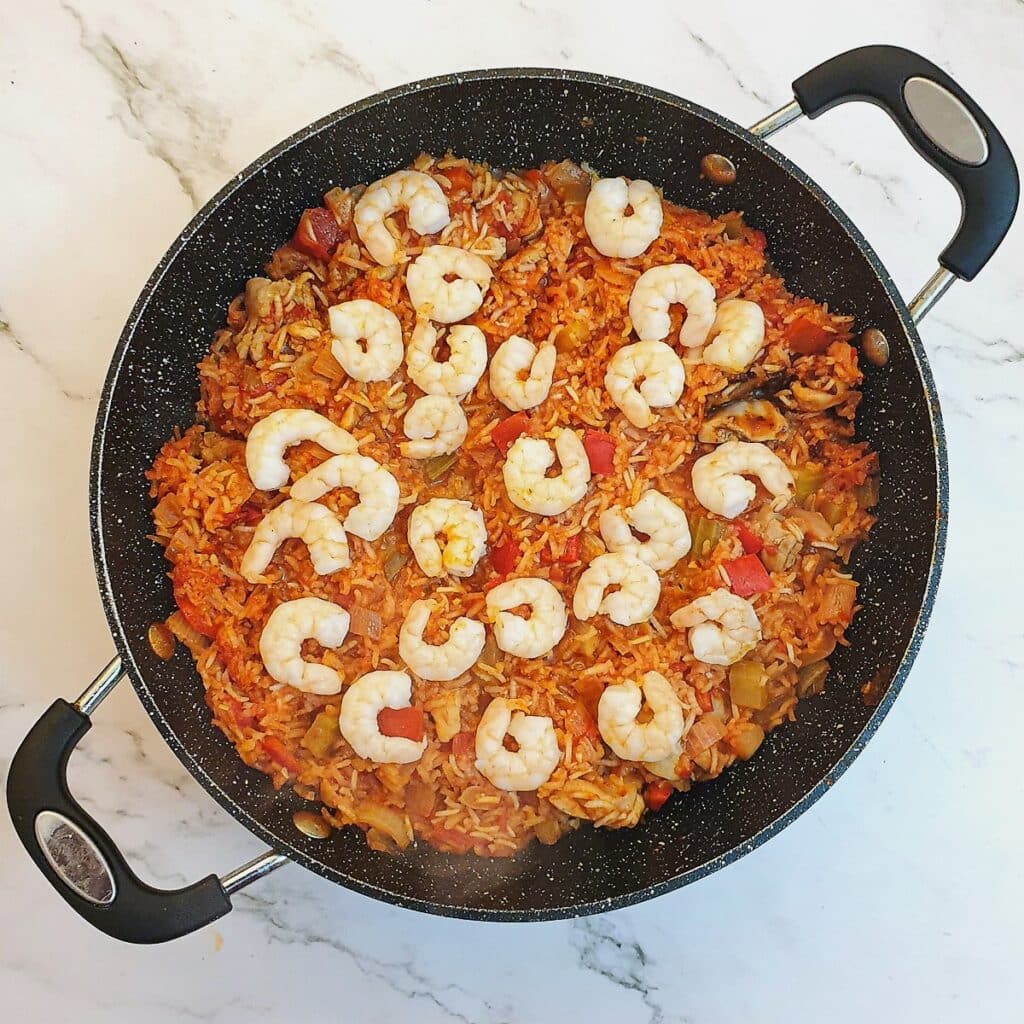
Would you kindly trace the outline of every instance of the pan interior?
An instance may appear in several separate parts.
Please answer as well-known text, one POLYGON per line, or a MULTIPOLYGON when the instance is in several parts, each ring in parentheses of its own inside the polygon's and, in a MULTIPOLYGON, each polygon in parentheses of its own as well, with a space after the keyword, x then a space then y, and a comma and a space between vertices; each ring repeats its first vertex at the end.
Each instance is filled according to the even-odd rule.
POLYGON ((93 542, 110 623, 141 697, 188 769, 239 819, 278 848, 342 884, 381 898, 439 913, 512 919, 569 915, 628 903, 689 881, 750 849, 822 792, 860 747, 895 695, 916 646, 937 574, 933 554, 941 544, 943 496, 934 425, 937 414, 922 353, 885 273, 847 220, 779 155, 742 137, 726 121, 674 98, 619 81, 550 72, 504 72, 419 83, 341 111, 284 144, 228 186, 195 220, 161 264, 126 327, 101 401, 93 465, 93 542), (146 642, 147 627, 167 615, 173 603, 161 549, 145 539, 151 528, 145 471, 174 426, 191 424, 198 393, 195 366, 223 319, 227 304, 293 229, 298 215, 332 185, 369 181, 408 163, 421 149, 440 154, 448 150, 502 167, 531 167, 551 158, 587 161, 603 174, 624 174, 658 183, 672 201, 714 213, 739 208, 768 236, 770 256, 790 286, 885 332, 893 355, 884 370, 868 367, 857 430, 881 455, 880 520, 853 564, 864 606, 847 634, 852 646, 836 651, 827 692, 798 706, 798 720, 773 732, 753 760, 680 797, 632 831, 581 829, 552 848, 534 845, 511 861, 445 856, 420 845, 401 857, 377 856, 352 829, 319 843, 298 833, 290 818, 302 802, 245 765, 210 722, 198 675, 182 645, 168 664, 157 659, 146 642), (711 151, 728 155, 739 169, 736 186, 719 190, 699 177, 700 158, 711 151), (865 707, 858 688, 880 670, 895 678, 879 708, 865 707))

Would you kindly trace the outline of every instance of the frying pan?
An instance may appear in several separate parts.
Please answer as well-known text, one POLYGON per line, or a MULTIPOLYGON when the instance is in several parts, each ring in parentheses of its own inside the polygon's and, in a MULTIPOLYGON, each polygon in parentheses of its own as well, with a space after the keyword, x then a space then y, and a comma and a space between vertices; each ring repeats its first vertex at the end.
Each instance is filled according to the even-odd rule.
POLYGON ((918 649, 938 584, 946 530, 947 466, 938 399, 915 324, 955 279, 972 280, 995 250, 1013 219, 1020 186, 1014 161, 998 131, 968 95, 936 65, 904 49, 874 45, 825 62, 793 82, 794 100, 749 130, 681 98, 629 82, 590 74, 538 69, 483 71, 419 81, 356 103, 302 130, 235 177, 190 223, 157 267, 132 311, 115 351, 99 404, 92 454, 90 515, 95 562, 101 594, 118 655, 73 704, 58 699, 34 727, 12 760, 6 791, 19 837, 44 875, 80 916, 114 937, 133 942, 161 942, 191 931, 228 912, 233 891, 292 860, 344 886, 390 903, 439 914, 504 922, 588 915, 648 899, 703 877, 759 845, 811 805, 851 763, 892 706, 918 649), (892 356, 885 368, 868 367, 857 431, 881 455, 880 519, 852 564, 864 606, 847 633, 851 646, 838 649, 826 693, 800 704, 799 719, 771 733, 754 759, 695 789, 630 831, 579 829, 552 847, 534 844, 510 860, 445 855, 421 844, 394 858, 370 852, 358 830, 344 829, 323 842, 298 832, 291 817, 304 803, 245 765, 210 721, 198 675, 183 647, 165 664, 149 648, 146 629, 173 606, 161 548, 148 541, 151 505, 143 473, 174 426, 192 423, 199 388, 195 368, 231 299, 328 186, 374 180, 425 151, 449 150, 502 167, 530 167, 548 159, 590 160, 604 174, 651 179, 674 201, 715 213, 738 208, 767 235, 772 259, 793 290, 823 300, 887 336, 892 356), (69 794, 65 763, 104 696, 125 675, 181 762, 223 806, 271 848, 238 870, 168 892, 138 880, 108 835, 69 794), (962 222, 922 292, 907 306, 867 241, 823 190, 763 140, 790 121, 860 99, 886 109, 918 153, 954 183, 962 199, 962 222), (700 160, 709 152, 727 155, 739 170, 735 186, 721 189, 699 176, 700 160), (873 678, 878 702, 866 705, 859 687, 873 678))

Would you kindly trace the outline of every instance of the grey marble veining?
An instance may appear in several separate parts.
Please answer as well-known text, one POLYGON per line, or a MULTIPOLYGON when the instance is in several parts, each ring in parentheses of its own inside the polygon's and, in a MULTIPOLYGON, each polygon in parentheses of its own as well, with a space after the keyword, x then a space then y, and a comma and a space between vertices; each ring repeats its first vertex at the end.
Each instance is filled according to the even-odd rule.
MULTIPOLYGON (((570 1015, 600 1021, 692 1022, 895 1019, 974 1020, 1005 1008, 1019 970, 1019 914, 1024 898, 1018 861, 1024 815, 1018 744, 1024 639, 1020 623, 1021 395, 1024 383, 1024 238, 1020 224, 976 283, 954 286, 922 328, 946 414, 952 484, 949 547, 932 625, 908 685, 880 732, 833 792, 768 845, 707 880, 643 906, 593 919, 537 925, 493 925, 428 918, 371 902, 291 866, 239 895, 232 916, 170 947, 121 947, 86 928, 44 886, 0 815, 0 900, 9 937, 0 950, 0 989, 13 1020, 62 1019, 73 996, 77 1021, 213 1021, 288 1020, 543 1022, 570 1015)), ((963 82, 999 124, 1019 158, 1024 151, 1019 51, 1024 8, 1008 0, 859 5, 847 11, 805 2, 784 5, 582 4, 496 3, 485 9, 447 2, 370 7, 267 1, 223 5, 67 1, 3 8, 0 44, 0 367, 9 386, 0 421, 19 443, 1 448, 9 580, 0 617, 0 767, 39 712, 57 695, 75 695, 111 652, 92 571, 86 513, 88 451, 96 398, 119 329, 150 270, 193 211, 242 166, 299 126, 375 90, 431 74, 480 66, 555 65, 612 73, 668 89, 748 123, 788 98, 788 81, 835 50, 887 40, 919 49, 963 82)), ((256 853, 259 845, 196 785, 164 744, 129 689, 106 702, 70 768, 72 785, 147 879, 167 886, 231 867, 256 853)), ((947 184, 919 162, 880 113, 852 106, 788 129, 774 140, 845 206, 909 296, 925 280, 957 221, 956 200, 947 184)))

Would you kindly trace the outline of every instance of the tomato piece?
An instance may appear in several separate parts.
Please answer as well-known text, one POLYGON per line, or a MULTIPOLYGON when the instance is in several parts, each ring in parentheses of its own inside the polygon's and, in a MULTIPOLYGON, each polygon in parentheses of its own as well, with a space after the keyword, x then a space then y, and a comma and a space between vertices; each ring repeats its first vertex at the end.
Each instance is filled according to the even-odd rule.
POLYGON ((736 523, 736 532, 746 555, 757 554, 764 546, 763 540, 742 523, 736 523))
POLYGON ((204 636, 213 639, 216 635, 216 627, 207 621, 194 603, 186 596, 175 588, 174 595, 175 601, 187 623, 192 629, 204 636))
POLYGON ((512 444, 520 435, 528 431, 531 421, 525 412, 519 412, 503 420, 493 429, 491 437, 493 442, 500 452, 505 455, 512 444))
POLYGON ((522 173, 521 176, 523 180, 528 181, 535 185, 542 183, 544 180, 542 173, 537 169, 531 169, 522 173))
POLYGON ((313 207, 305 210, 301 216, 292 241, 294 247, 314 258, 328 260, 342 238, 342 232, 333 214, 324 207, 313 207))
POLYGON ((406 738, 415 742, 421 741, 424 736, 424 717, 422 709, 415 707, 385 708, 378 713, 377 719, 378 727, 381 733, 386 736, 406 738))
POLYGON ((291 773, 296 774, 301 770, 302 765, 277 737, 267 736, 260 741, 261 748, 271 759, 291 773))
POLYGON ((450 183, 450 192, 468 192, 472 189, 473 178, 472 174, 465 168, 461 167, 450 167, 439 171, 450 183))
POLYGON ((616 447, 615 442, 607 433, 593 429, 587 429, 584 434, 583 443, 590 464, 591 472, 596 475, 610 475, 614 469, 613 459, 616 447))
POLYGON ((591 714, 582 702, 578 702, 566 713, 565 724, 566 731, 577 737, 587 739, 591 744, 600 749, 602 744, 601 736, 595 721, 591 714))
POLYGON ((225 695, 225 700, 231 711, 231 715, 236 724, 241 728, 252 728, 256 723, 256 717, 246 710, 243 704, 229 695, 225 695))
POLYGON ((784 327, 783 336, 792 351, 802 354, 818 354, 824 352, 832 341, 835 336, 802 315, 784 327))
POLYGON ((748 554, 741 557, 724 563, 723 567, 730 581, 732 591, 740 597, 748 597, 756 593, 772 590, 773 584, 771 578, 758 557, 753 554, 748 554))
POLYGON ((673 788, 667 781, 660 780, 647 784, 644 791, 644 798, 647 805, 650 810, 655 812, 661 809, 673 792, 673 788))
MULTIPOLYGON (((567 540, 562 553, 558 558, 557 562, 564 565, 572 564, 580 561, 580 548, 581 544, 580 535, 576 534, 567 540)), ((556 560, 549 543, 540 551, 540 562, 544 565, 552 565, 556 560)))
POLYGON ((455 735, 451 741, 451 749, 454 756, 458 758, 470 755, 475 753, 475 733, 471 731, 461 731, 455 735))
POLYGON ((485 582, 483 588, 485 592, 489 591, 500 585, 506 581, 507 576, 503 574, 493 577, 485 582))
POLYGON ((515 569, 521 556, 521 551, 519 546, 513 538, 508 537, 499 545, 493 548, 490 553, 490 559, 495 571, 505 577, 515 569))

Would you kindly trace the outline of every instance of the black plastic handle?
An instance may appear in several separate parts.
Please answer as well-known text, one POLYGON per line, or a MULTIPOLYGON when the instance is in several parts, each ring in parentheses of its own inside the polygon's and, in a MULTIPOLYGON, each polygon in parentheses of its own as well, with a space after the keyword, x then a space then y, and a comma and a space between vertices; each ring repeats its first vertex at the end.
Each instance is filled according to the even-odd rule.
POLYGON ((111 838, 72 797, 66 783, 66 767, 70 754, 91 725, 90 718, 63 700, 57 700, 42 716, 19 747, 12 760, 7 783, 7 802, 17 833, 37 866, 69 905, 89 923, 114 938, 133 943, 157 943, 183 936, 221 917, 231 909, 231 902, 215 874, 182 889, 162 891, 143 883, 130 868, 111 838), (76 890, 49 860, 37 833, 37 822, 52 823, 66 821, 57 827, 64 830, 54 845, 66 874, 76 877, 82 890, 91 892, 92 899, 76 890))
POLYGON ((812 118, 843 102, 862 100, 878 105, 888 113, 919 154, 954 184, 962 200, 962 218, 955 235, 938 260, 940 264, 965 281, 973 279, 997 249, 1015 216, 1019 194, 1019 179, 1016 164, 1001 134, 977 103, 945 72, 916 53, 895 46, 875 45, 851 50, 819 65, 793 82, 794 95, 804 114, 812 118), (962 129, 967 131, 964 148, 948 144, 962 129), (924 78, 911 84, 908 104, 908 81, 924 78), (978 137, 985 139, 979 149, 978 137))

